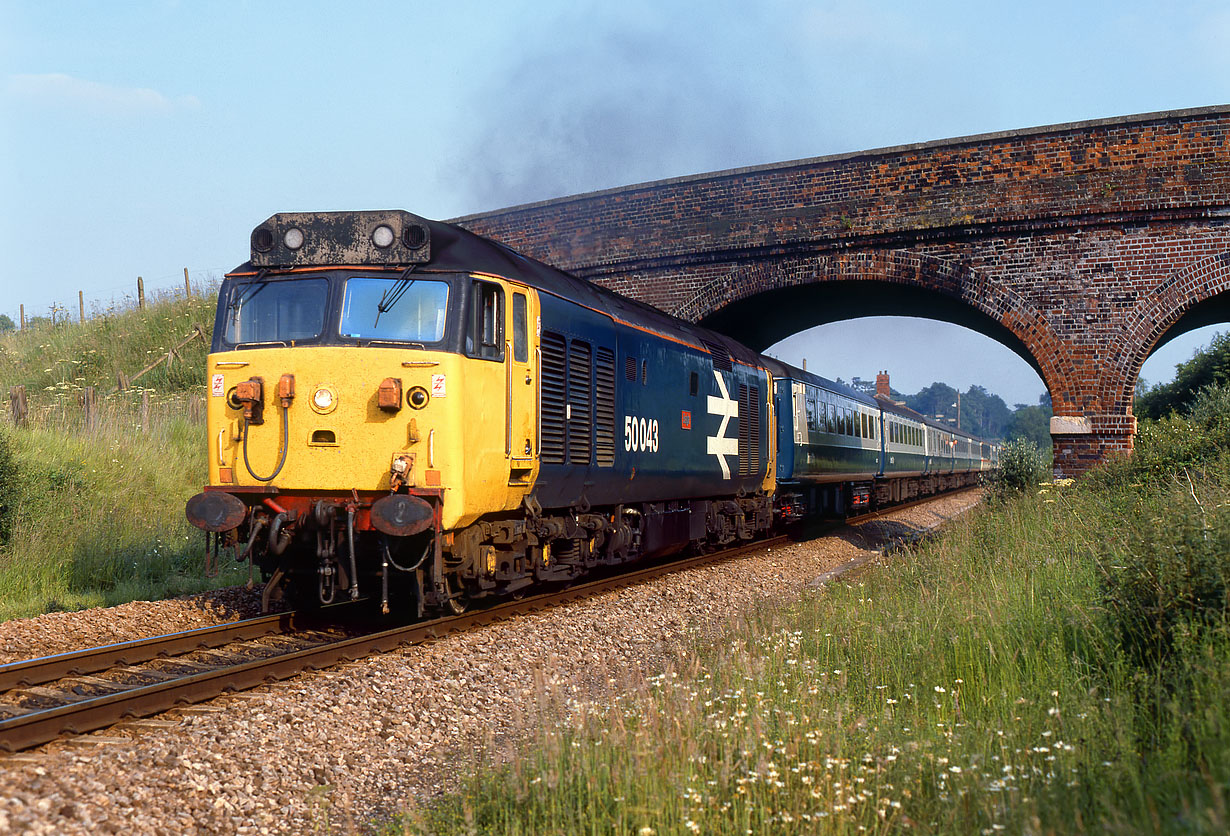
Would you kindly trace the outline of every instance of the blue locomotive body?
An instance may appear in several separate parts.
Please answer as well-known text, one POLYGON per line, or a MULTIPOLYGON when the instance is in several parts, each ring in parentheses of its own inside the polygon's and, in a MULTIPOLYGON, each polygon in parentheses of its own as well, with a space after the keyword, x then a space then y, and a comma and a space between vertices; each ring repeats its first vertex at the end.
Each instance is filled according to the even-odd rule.
POLYGON ((530 259, 455 226, 390 212, 276 214, 253 231, 251 260, 227 277, 217 321, 233 341, 217 343, 211 358, 211 485, 188 503, 188 518, 223 542, 242 543, 268 579, 266 602, 286 588, 319 592, 320 603, 379 582, 384 608, 399 588, 415 600, 420 614, 476 598, 514 593, 533 583, 572 580, 597 566, 748 540, 810 515, 842 515, 973 482, 994 460, 995 449, 898 406, 761 355, 735 341, 530 259), (280 433, 260 430, 266 411, 280 433), (296 376, 308 394, 296 400, 296 376))

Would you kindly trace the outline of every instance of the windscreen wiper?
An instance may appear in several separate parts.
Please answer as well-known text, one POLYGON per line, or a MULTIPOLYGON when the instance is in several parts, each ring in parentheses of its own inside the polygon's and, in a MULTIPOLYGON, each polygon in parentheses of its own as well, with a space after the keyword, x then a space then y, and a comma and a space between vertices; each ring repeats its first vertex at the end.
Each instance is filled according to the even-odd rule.
POLYGON ((233 322, 237 320, 242 306, 253 298, 271 283, 263 278, 269 270, 263 267, 252 282, 244 285, 242 289, 229 305, 233 322))
POLYGON ((385 290, 377 306, 377 316, 372 328, 377 327, 381 315, 391 309, 400 299, 415 281, 409 277, 417 265, 411 263, 392 286, 385 290))

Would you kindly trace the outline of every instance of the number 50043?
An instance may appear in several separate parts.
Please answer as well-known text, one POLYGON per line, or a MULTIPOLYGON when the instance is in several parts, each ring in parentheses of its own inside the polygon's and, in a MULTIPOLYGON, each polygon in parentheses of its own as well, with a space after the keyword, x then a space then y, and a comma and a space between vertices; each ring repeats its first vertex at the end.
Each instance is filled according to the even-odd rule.
POLYGON ((657 452, 659 441, 658 421, 654 419, 639 418, 632 416, 625 416, 625 451, 632 451, 657 452))

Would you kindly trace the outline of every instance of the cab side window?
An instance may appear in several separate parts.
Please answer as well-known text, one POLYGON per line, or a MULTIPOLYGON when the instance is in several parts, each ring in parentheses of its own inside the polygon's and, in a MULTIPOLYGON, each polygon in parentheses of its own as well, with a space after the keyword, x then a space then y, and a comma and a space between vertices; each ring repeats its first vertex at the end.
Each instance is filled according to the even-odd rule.
POLYGON ((467 353, 471 356, 485 359, 502 360, 504 356, 504 320, 503 316, 504 304, 503 290, 500 286, 489 282, 477 281, 473 285, 471 299, 471 320, 466 343, 467 353))
POLYGON ((529 354, 527 307, 527 297, 520 293, 513 293, 513 348, 514 360, 519 363, 528 362, 529 354))

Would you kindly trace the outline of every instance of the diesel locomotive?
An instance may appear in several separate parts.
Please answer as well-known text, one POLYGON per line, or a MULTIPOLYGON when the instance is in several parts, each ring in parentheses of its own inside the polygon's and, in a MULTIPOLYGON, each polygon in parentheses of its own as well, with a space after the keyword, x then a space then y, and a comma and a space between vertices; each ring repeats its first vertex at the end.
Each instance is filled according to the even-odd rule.
POLYGON ((996 463, 997 447, 927 420, 907 409, 776 361, 727 338, 533 260, 459 227, 400 211, 276 214, 252 231, 250 260, 227 275, 221 287, 208 366, 208 486, 187 504, 187 518, 207 532, 211 554, 227 546, 262 569, 265 605, 289 593, 302 606, 368 597, 418 614, 462 609, 475 598, 519 594, 533 584, 570 581, 596 567, 724 546, 815 515, 839 516, 977 482, 996 463))

